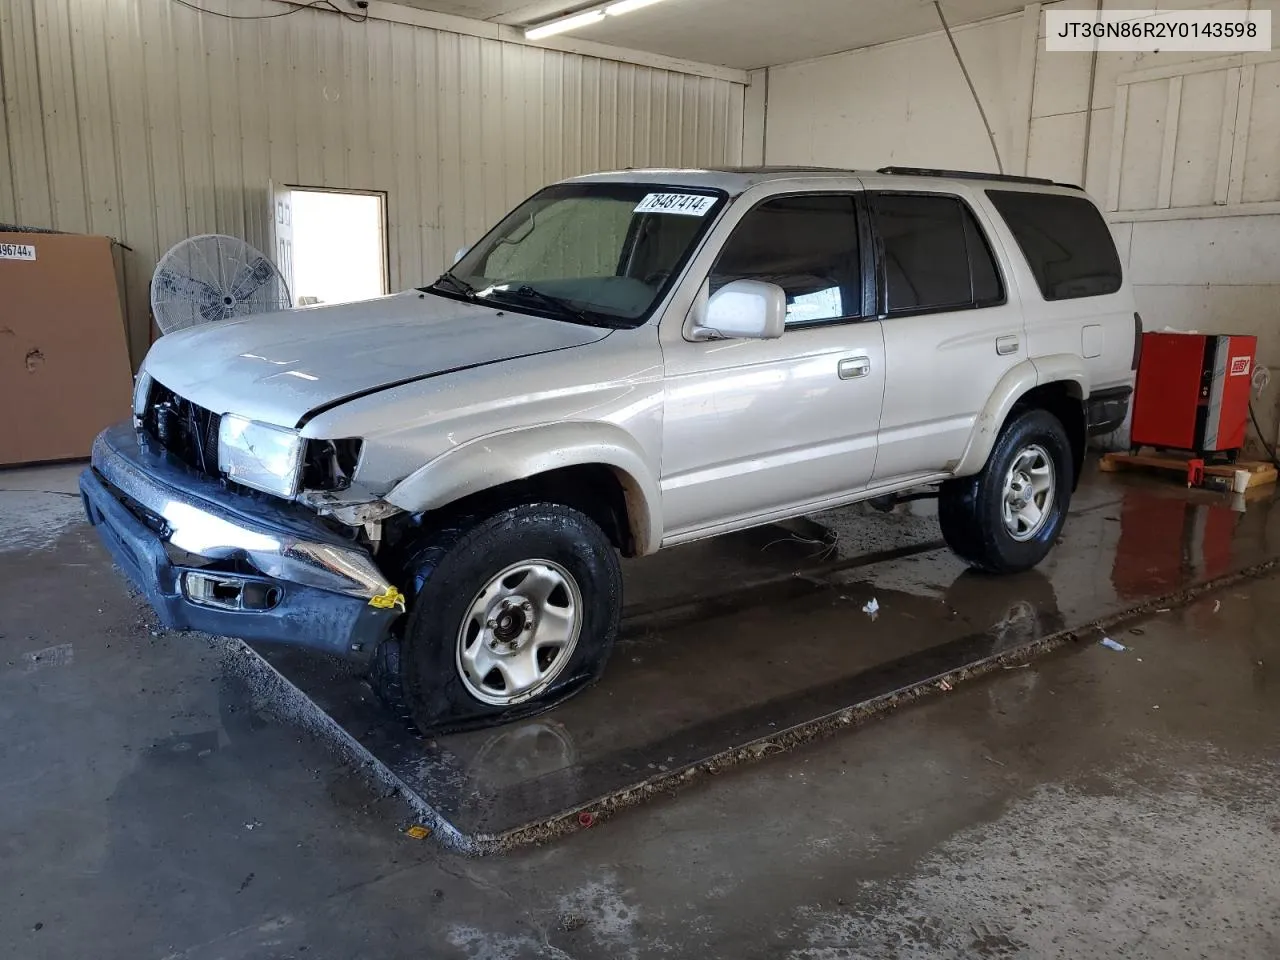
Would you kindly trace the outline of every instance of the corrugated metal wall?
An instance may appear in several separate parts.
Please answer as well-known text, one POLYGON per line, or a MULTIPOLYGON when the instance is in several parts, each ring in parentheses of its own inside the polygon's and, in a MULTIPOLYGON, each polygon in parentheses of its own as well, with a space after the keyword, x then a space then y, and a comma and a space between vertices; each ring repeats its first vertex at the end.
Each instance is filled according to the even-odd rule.
POLYGON ((109 235, 134 248, 126 257, 131 329, 145 329, 149 278, 159 254, 185 236, 210 232, 231 233, 269 250, 270 183, 386 191, 388 203, 391 288, 402 288, 438 274, 455 248, 475 239, 504 212, 543 183, 581 172, 631 165, 689 165, 736 162, 740 157, 743 87, 737 83, 372 19, 362 24, 311 9, 269 20, 236 21, 203 15, 167 0, 0 0, 0 142, 0 221, 109 235))

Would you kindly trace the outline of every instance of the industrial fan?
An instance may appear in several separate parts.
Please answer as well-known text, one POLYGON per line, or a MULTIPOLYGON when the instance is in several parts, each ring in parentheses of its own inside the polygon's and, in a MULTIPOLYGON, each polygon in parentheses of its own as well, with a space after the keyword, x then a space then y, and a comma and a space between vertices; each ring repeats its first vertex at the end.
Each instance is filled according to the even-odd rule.
POLYGON ((153 315, 162 335, 210 322, 287 309, 293 305, 287 283, 273 262, 245 241, 231 236, 211 234, 188 238, 173 246, 160 261, 151 281, 150 296, 153 315))

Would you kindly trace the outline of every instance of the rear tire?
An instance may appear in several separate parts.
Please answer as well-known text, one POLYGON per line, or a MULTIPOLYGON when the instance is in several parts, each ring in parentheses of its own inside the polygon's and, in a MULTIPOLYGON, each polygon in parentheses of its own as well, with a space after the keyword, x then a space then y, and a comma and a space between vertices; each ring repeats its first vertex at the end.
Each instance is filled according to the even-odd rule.
POLYGON ((410 605, 401 638, 388 640, 376 656, 369 680, 392 709, 407 715, 422 732, 449 732, 511 721, 539 713, 575 694, 600 676, 618 633, 623 580, 618 555, 600 527, 582 513, 560 505, 539 503, 518 506, 477 521, 475 517, 437 532, 415 551, 409 565, 412 577, 410 605))
POLYGON ((1074 482, 1074 470, 1070 442, 1062 423, 1046 410, 1030 409, 1013 415, 1003 429, 981 473, 943 483, 939 504, 939 519, 944 538, 953 551, 975 568, 994 573, 1011 573, 1034 568, 1051 550, 1065 521, 1074 482))

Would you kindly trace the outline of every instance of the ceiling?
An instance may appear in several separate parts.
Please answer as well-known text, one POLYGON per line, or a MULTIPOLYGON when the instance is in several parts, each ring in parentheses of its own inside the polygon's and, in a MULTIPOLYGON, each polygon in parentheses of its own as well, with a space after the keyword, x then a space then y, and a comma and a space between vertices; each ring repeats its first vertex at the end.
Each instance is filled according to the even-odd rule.
MULTIPOLYGON (((742 69, 776 65, 894 40, 939 29, 939 22, 931 0, 669 0, 562 35, 663 55, 742 69)), ((416 8, 523 27, 598 4, 599 0, 398 0, 416 8)), ((943 9, 951 26, 1021 10, 1024 0, 942 0, 943 9)))

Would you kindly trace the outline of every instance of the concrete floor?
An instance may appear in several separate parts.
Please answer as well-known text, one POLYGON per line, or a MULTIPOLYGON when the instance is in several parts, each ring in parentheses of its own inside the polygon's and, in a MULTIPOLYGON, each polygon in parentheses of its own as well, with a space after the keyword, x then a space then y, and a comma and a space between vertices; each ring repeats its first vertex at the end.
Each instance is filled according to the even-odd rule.
MULTIPOLYGON (((1276 957, 1280 952, 1280 754, 1277 746, 1280 576, 1238 584, 1125 629, 1123 654, 1078 642, 1022 668, 999 671, 844 734, 728 772, 540 848, 469 861, 402 834, 407 812, 397 798, 372 794, 365 777, 308 730, 255 710, 219 642, 167 635, 122 587, 68 495, 72 470, 0 476, 0 789, 0 957, 255 960, 294 958, 601 958, 703 955, 742 957, 1276 957)), ((1118 572, 1095 560, 1054 576, 1060 608, 1074 611, 1103 580, 1116 595, 1178 584, 1178 573, 1154 564, 1118 572)), ((906 591, 927 561, 908 572, 885 570, 883 588, 906 591)), ((1179 554, 1175 567, 1213 561, 1204 542, 1197 557, 1179 554)), ((1265 547, 1270 523, 1249 534, 1265 547)))

